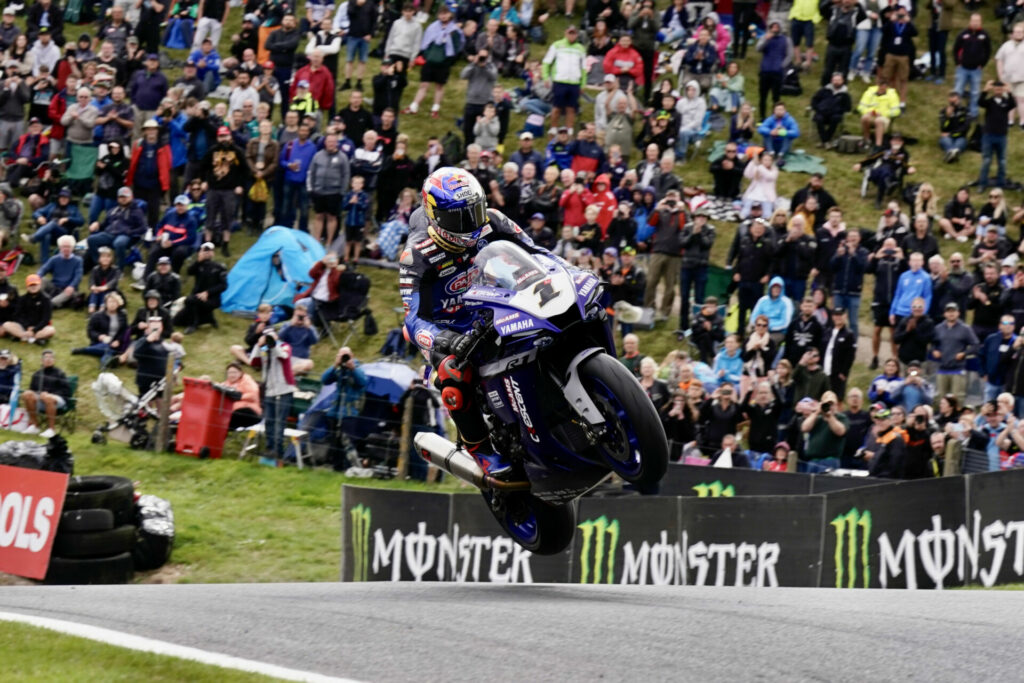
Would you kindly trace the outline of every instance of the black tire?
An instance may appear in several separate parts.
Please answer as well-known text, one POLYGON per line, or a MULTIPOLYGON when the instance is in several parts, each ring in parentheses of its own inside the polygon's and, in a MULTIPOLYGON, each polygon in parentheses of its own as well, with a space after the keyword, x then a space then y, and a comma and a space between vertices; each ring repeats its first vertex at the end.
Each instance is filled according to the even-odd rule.
POLYGON ((175 537, 152 534, 140 528, 138 532, 131 552, 136 570, 144 571, 157 569, 165 564, 170 558, 175 537))
POLYGON ((610 425, 602 445, 596 447, 601 458, 622 478, 635 485, 643 492, 654 492, 667 469, 668 457, 668 445, 663 426, 655 408, 639 383, 621 363, 606 354, 602 353, 589 358, 579 366, 580 379, 610 425))
POLYGON ((519 545, 536 555, 552 555, 561 552, 572 542, 576 528, 576 511, 574 502, 557 505, 545 502, 527 493, 519 492, 505 495, 499 510, 495 510, 491 503, 493 493, 484 491, 484 498, 500 526, 519 545), (532 527, 529 532, 524 532, 524 527, 532 527))
POLYGON ((114 515, 110 510, 102 509, 86 509, 63 512, 57 531, 58 534, 108 531, 114 529, 114 515))
POLYGON ((87 533, 77 533, 57 534, 54 539, 53 554, 60 557, 73 559, 82 558, 94 558, 107 557, 131 551, 135 541, 136 529, 133 525, 125 525, 106 531, 99 531, 87 533))
POLYGON ((48 584, 65 585, 100 584, 121 584, 131 582, 134 570, 131 553, 125 552, 111 557, 84 559, 75 559, 59 557, 51 557, 49 568, 44 582, 48 584))
POLYGON ((134 491, 132 481, 124 477, 108 476, 79 476, 70 478, 63 510, 104 509, 113 511, 116 525, 131 524, 134 520, 134 491))

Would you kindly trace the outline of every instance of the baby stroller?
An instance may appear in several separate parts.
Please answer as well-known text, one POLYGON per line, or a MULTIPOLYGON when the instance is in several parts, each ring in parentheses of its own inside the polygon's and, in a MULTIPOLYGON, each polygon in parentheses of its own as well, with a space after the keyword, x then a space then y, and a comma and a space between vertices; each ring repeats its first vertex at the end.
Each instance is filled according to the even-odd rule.
POLYGON ((153 428, 158 418, 157 412, 149 405, 163 393, 166 380, 162 378, 141 396, 137 396, 125 388, 121 380, 111 372, 102 372, 93 383, 92 387, 100 411, 108 420, 93 432, 91 439, 93 444, 106 444, 108 436, 116 440, 129 443, 132 449, 143 450, 150 448, 154 437, 153 428))

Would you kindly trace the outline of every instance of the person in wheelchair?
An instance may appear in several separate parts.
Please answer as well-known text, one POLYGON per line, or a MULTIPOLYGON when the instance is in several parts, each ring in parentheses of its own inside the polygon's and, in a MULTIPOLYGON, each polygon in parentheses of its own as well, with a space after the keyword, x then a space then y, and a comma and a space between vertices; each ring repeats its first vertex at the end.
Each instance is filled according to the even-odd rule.
POLYGON ((889 147, 874 153, 852 167, 855 172, 865 171, 868 175, 868 181, 876 185, 877 189, 875 208, 880 209, 885 197, 902 184, 904 175, 915 174, 916 170, 910 163, 910 154, 904 145, 903 135, 898 132, 891 134, 889 147))

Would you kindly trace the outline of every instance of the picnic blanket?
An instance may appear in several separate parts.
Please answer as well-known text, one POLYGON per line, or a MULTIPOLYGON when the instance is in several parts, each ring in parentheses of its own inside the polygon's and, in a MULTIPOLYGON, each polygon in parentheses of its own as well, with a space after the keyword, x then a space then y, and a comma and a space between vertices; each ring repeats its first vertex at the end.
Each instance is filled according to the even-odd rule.
MULTIPOLYGON (((823 158, 808 154, 803 149, 798 149, 787 154, 785 158, 785 164, 781 169, 786 172, 811 174, 818 173, 825 175, 827 171, 823 158)), ((714 142, 708 153, 709 162, 713 162, 724 156, 724 150, 727 143, 723 140, 714 142)), ((740 153, 744 152, 746 148, 741 146, 740 153)))

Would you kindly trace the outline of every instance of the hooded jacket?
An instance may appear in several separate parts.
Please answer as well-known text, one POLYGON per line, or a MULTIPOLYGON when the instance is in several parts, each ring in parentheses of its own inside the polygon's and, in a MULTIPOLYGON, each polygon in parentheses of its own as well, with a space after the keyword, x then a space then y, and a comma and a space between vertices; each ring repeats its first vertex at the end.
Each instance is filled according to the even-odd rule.
POLYGON ((826 121, 836 118, 840 118, 852 109, 852 101, 846 85, 844 84, 837 88, 830 82, 818 90, 812 98, 811 107, 814 112, 814 121, 826 121))
POLYGON ((781 277, 776 275, 769 281, 768 293, 758 300, 751 314, 751 320, 755 319, 760 315, 765 315, 768 319, 770 332, 786 333, 793 316, 794 308, 792 301, 785 294, 785 286, 784 281, 781 277), (774 296, 773 289, 777 285, 780 289, 779 294, 774 296))
POLYGON ((679 131, 700 131, 707 109, 707 105, 702 95, 700 86, 696 80, 690 80, 685 85, 684 96, 679 99, 675 107, 680 116, 679 131), (695 95, 691 98, 689 92, 691 87, 696 89, 695 95))
POLYGON ((601 227, 602 231, 602 239, 606 236, 608 227, 613 219, 618 203, 610 189, 610 177, 607 173, 596 176, 593 186, 593 191, 584 191, 583 199, 586 206, 594 205, 601 208, 596 221, 601 227), (604 184, 604 190, 597 190, 599 184, 604 184))
POLYGON ((606 53, 603 62, 604 74, 621 75, 630 75, 637 85, 644 85, 643 64, 643 59, 639 52, 632 46, 625 48, 617 44, 606 53))

